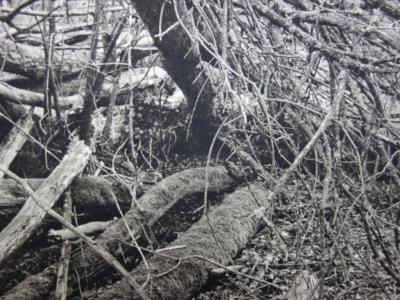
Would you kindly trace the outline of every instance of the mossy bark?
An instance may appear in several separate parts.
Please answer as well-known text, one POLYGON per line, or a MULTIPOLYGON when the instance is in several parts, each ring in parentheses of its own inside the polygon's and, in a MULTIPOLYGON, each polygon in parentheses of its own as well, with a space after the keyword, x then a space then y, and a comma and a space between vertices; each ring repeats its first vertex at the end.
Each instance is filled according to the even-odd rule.
MULTIPOLYGON (((256 232, 259 221, 251 215, 260 205, 268 207, 266 192, 261 188, 253 185, 241 189, 226 197, 222 204, 212 210, 191 228, 169 246, 184 246, 185 247, 165 253, 170 257, 155 255, 148 260, 150 271, 142 264, 131 273, 140 284, 145 282, 149 272, 151 273, 151 278, 145 289, 151 299, 188 299, 202 288, 206 284, 209 272, 214 265, 202 258, 208 259, 224 265, 229 264, 232 260, 256 232)), ((129 286, 125 280, 121 280, 101 295, 97 295, 95 299, 140 299, 139 295, 129 286)))
MULTIPOLYGON (((143 225, 152 225, 171 207, 179 200, 194 194, 204 192, 206 178, 208 178, 208 192, 223 192, 234 188, 246 179, 237 175, 233 176, 227 168, 222 166, 216 167, 191 169, 180 172, 166 178, 157 184, 139 199, 140 211, 136 205, 125 214, 125 219, 135 236, 141 235, 143 225)), ((52 266, 40 273, 29 277, 9 291, 2 299, 43 299, 54 288, 56 267, 52 266)), ((77 274, 81 275, 85 273, 85 279, 89 280, 100 274, 104 271, 107 267, 99 256, 88 247, 74 255, 71 260, 71 269, 75 269, 77 274)), ((97 244, 117 255, 122 251, 128 249, 126 242, 130 242, 130 236, 123 220, 119 220, 102 234, 97 238, 97 244)), ((83 278, 76 279, 74 273, 70 278, 70 285, 72 289, 77 288, 77 280, 83 280, 83 278)))

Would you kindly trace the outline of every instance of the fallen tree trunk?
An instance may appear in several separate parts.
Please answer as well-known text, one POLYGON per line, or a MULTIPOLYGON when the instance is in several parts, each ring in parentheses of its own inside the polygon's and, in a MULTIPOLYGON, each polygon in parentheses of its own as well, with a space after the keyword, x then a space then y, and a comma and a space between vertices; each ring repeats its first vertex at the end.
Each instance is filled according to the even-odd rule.
MULTIPOLYGON (((106 82, 97 102, 97 106, 108 106, 113 93, 116 93, 116 105, 125 105, 130 96, 133 92, 134 102, 146 104, 150 104, 148 95, 149 89, 157 87, 169 80, 168 74, 161 67, 153 67, 151 68, 139 68, 131 71, 125 72, 121 75, 117 83, 106 82), (114 84, 118 85, 115 91, 114 84)), ((5 83, 0 82, 0 97, 4 100, 17 104, 44 107, 45 103, 43 93, 35 92, 17 88, 5 83)), ((60 109, 82 108, 83 104, 83 96, 79 94, 75 94, 65 97, 59 97, 59 105, 60 109)), ((174 107, 185 104, 185 100, 182 95, 181 99, 170 99, 166 96, 160 104, 168 109, 171 106, 169 102, 173 102, 174 107)))
MULTIPOLYGON (((4 39, 0 44, 0 61, 2 61, 4 65, 4 71, 25 76, 36 81, 40 81, 44 79, 46 64, 45 54, 42 47, 29 46, 29 45, 17 43, 8 39, 4 39)), ((56 75, 61 75, 64 80, 78 76, 82 70, 82 67, 88 64, 89 60, 88 51, 79 51, 66 50, 62 51, 55 51, 53 55, 53 67, 56 75)))
MULTIPOLYGON (((168 251, 167 255, 156 254, 148 260, 149 270, 142 264, 131 273, 137 280, 141 284, 145 283, 150 271, 152 279, 148 281, 145 291, 153 299, 188 299, 196 293, 206 284, 209 272, 214 267, 210 260, 224 265, 229 264, 232 260, 256 232, 260 221, 250 215, 261 205, 268 208, 266 191, 259 187, 253 185, 241 189, 226 197, 222 204, 212 210, 170 245, 172 249, 176 247, 177 249, 168 251)), ((132 289, 124 279, 115 284, 107 291, 100 295, 96 295, 96 299, 140 299, 139 295, 132 289)))
MULTIPOLYGON (((68 153, 48 178, 45 179, 37 190, 37 195, 44 205, 52 207, 72 181, 85 167, 90 155, 90 149, 84 145, 82 141, 74 141, 68 153)), ((44 219, 46 214, 34 201, 32 197, 29 198, 17 215, 0 234, 0 267, 4 264, 9 257, 25 243, 44 219)))
MULTIPOLYGON (((147 225, 151 226, 173 206, 179 200, 194 194, 204 192, 206 173, 208 171, 208 192, 222 192, 232 189, 245 180, 245 174, 235 174, 235 177, 224 167, 212 167, 207 168, 189 169, 170 176, 164 179, 152 188, 142 197, 139 200, 140 209, 136 206, 132 207, 125 215, 125 219, 134 236, 140 236, 142 232, 142 228, 147 225)), ((9 291, 10 292, 1 299, 42 299, 48 296, 48 293, 54 288, 56 276, 56 266, 52 266, 40 273, 29 277, 9 291)), ((76 278, 75 274, 70 275, 70 282, 72 289, 77 288, 77 282, 84 279, 89 280, 102 273, 107 267, 99 256, 87 246, 83 251, 80 251, 71 258, 71 269, 76 269, 76 274, 85 274, 86 278, 76 278)), ((123 220, 119 220, 113 225, 108 228, 97 240, 98 245, 117 255, 121 254, 121 251, 128 251, 131 249, 126 244, 131 238, 123 220)))
MULTIPOLYGON (((71 184, 71 191, 73 203, 78 209, 101 208, 108 208, 116 206, 111 193, 115 194, 118 200, 118 204, 122 207, 127 207, 131 206, 132 197, 131 196, 128 187, 101 177, 93 176, 77 177, 71 184)), ((25 190, 12 179, 0 179, 0 209, 5 208, 17 208, 23 205, 29 196, 25 190)), ((26 180, 33 190, 36 190, 42 183, 46 179, 26 179, 26 180)))
MULTIPOLYGON (((5 83, 0 83, 0 92, 1 100, 6 100, 13 103, 22 105, 26 105, 44 107, 45 105, 44 98, 44 94, 17 88, 5 83)), ((72 95, 74 96, 62 97, 59 98, 59 105, 60 109, 64 109, 78 107, 82 106, 83 102, 83 99, 81 95, 72 95)))

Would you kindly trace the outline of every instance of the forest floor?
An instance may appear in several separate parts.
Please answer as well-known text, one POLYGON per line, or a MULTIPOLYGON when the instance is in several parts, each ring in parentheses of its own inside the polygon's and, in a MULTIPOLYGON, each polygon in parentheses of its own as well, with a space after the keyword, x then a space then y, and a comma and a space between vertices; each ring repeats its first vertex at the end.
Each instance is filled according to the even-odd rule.
MULTIPOLYGON (((293 293, 304 290, 312 291, 315 299, 320 295, 324 295, 319 299, 397 299, 399 293, 391 278, 382 270, 378 262, 369 251, 368 238, 363 228, 361 220, 351 215, 343 213, 352 205, 343 195, 338 195, 331 207, 325 208, 324 221, 322 221, 318 199, 321 197, 321 188, 309 189, 314 185, 305 175, 288 182, 284 193, 274 202, 269 224, 263 227, 232 262, 227 271, 216 267, 213 271, 208 283, 199 294, 192 298, 196 300, 255 299, 292 299, 293 293)), ((157 239, 157 247, 164 248, 202 216, 203 195, 195 195, 191 198, 180 201, 178 206, 172 208, 156 225, 154 229, 157 239)), ((29 248, 35 250, 34 263, 45 267, 58 260, 60 242, 47 240, 46 227, 42 227, 21 252, 29 248)), ((206 165, 206 157, 181 157, 177 155, 174 160, 156 171, 167 176, 184 169, 206 165)), ((91 284, 91 288, 100 292, 116 280, 115 274, 110 274, 91 284)), ((29 273, 26 261, 19 258, 20 263, 10 264, 12 273, 19 269, 21 273, 29 273)), ((224 195, 208 195, 212 205, 218 205, 224 195)), ((131 268, 139 264, 139 257, 131 257, 126 261, 131 268)), ((71 299, 80 299, 82 295, 76 295, 71 299)), ((377 194, 375 197, 377 202, 380 196, 377 194)), ((80 244, 73 246, 78 249, 80 244)), ((382 189, 386 188, 382 182, 382 189)))

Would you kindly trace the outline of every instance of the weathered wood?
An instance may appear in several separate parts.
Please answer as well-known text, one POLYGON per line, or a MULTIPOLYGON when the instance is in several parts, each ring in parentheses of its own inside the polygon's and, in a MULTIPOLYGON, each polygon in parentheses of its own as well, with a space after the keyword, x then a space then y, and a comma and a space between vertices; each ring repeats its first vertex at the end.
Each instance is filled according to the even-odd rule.
POLYGON ((14 173, 5 168, 0 165, 0 169, 8 176, 20 183, 29 193, 34 203, 43 211, 50 216, 55 219, 61 224, 75 233, 94 251, 108 263, 124 277, 122 278, 126 278, 130 283, 138 292, 143 300, 147 300, 148 298, 142 290, 141 286, 136 283, 136 282, 127 270, 123 267, 119 261, 114 258, 111 254, 102 247, 97 245, 95 241, 79 231, 76 227, 69 222, 64 219, 61 215, 56 212, 50 207, 45 204, 30 187, 24 180, 14 173))
MULTIPOLYGON (((4 166, 8 168, 24 144, 28 137, 27 134, 29 134, 34 124, 33 112, 31 111, 26 114, 18 120, 16 124, 2 141, 0 144, 0 161, 4 166)), ((0 179, 5 175, 0 171, 0 179)))
MULTIPOLYGON (((206 168, 199 168, 186 170, 167 177, 153 187, 142 197, 138 201, 141 211, 135 206, 130 209, 125 215, 125 219, 135 236, 139 236, 142 232, 141 228, 146 225, 152 225, 170 208, 179 200, 204 191, 206 174, 206 168)), ((1 299, 26 299, 41 299, 46 298, 48 294, 54 287, 56 267, 52 266, 40 273, 29 277, 13 288, 1 299)), ((95 276, 101 274, 107 267, 99 256, 90 249, 86 247, 83 251, 79 251, 76 256, 73 256, 71 262, 71 268, 75 268, 78 274, 85 274, 85 279, 89 280, 95 276)), ((124 251, 129 248, 124 241, 130 241, 130 236, 126 227, 123 221, 120 220, 110 227, 97 239, 97 244, 104 247, 111 252, 115 254, 120 254, 120 250, 124 251)), ((209 192, 222 192, 232 189, 245 180, 245 175, 236 174, 233 177, 225 167, 211 167, 207 169, 209 182, 208 189, 209 192)), ((76 278, 73 273, 70 277, 71 288, 77 288, 77 282, 84 278, 76 278)))
MULTIPOLYGON (((102 232, 109 226, 112 225, 112 221, 106 221, 102 222, 96 221, 95 222, 91 222, 77 226, 80 232, 81 232, 87 235, 92 235, 97 232, 97 233, 102 232)), ((63 229, 57 230, 51 229, 48 234, 49 236, 58 238, 65 241, 79 238, 80 237, 73 232, 68 229, 63 229)))
MULTIPOLYGON (((149 271, 152 272, 152 276, 146 287, 147 292, 152 295, 152 299, 188 299, 200 290, 207 283, 209 271, 214 267, 207 259, 224 265, 229 264, 255 233, 259 225, 259 220, 252 216, 254 210, 258 209, 260 204, 265 207, 269 207, 265 190, 255 185, 252 185, 241 189, 226 197, 221 205, 212 209, 209 213, 187 231, 179 236, 170 246, 185 246, 165 253, 168 256, 160 256, 156 254, 148 260, 149 270, 142 264, 131 273, 141 283, 145 282, 149 271)), ((135 293, 123 279, 112 286, 110 290, 96 296, 96 299, 140 299, 139 295, 135 293)))
MULTIPOLYGON (((41 93, 34 92, 14 87, 6 83, 0 83, 0 95, 2 100, 6 100, 16 104, 44 107, 44 95, 41 93)), ((66 97, 59 97, 59 105, 61 109, 73 108, 77 107, 81 107, 83 103, 83 98, 79 94, 66 97)))
MULTIPOLYGON (((114 87, 114 83, 108 81, 104 83, 102 91, 98 99, 97 106, 107 106, 114 90, 116 91, 116 105, 125 105, 132 91, 135 101, 145 103, 149 103, 148 91, 170 80, 168 75, 161 67, 153 67, 151 68, 139 68, 122 73, 117 83, 117 87, 114 87)), ((6 83, 0 82, 0 100, 6 100, 13 103, 18 104, 44 107, 44 94, 17 88, 6 83)), ((83 97, 79 94, 72 94, 71 96, 59 97, 59 107, 63 109, 82 108, 83 104, 83 97)), ((166 108, 170 107, 169 102, 173 101, 175 108, 178 101, 178 106, 185 104, 185 99, 183 95, 169 100, 167 96, 162 103, 166 108)), ((79 92, 76 89, 75 93, 79 92)))
MULTIPOLYGON (((44 78, 46 62, 44 52, 42 47, 36 47, 18 43, 4 38, 0 44, 0 59, 4 64, 4 70, 11 73, 22 75, 34 80, 43 80, 44 78)), ((57 75, 62 75, 64 79, 75 77, 79 75, 83 66, 87 65, 88 61, 88 51, 79 51, 66 50, 62 51, 55 51, 53 57, 53 67, 57 75)))
MULTIPOLYGON (((52 207, 72 181, 83 169, 86 165, 91 151, 88 147, 84 145, 82 141, 74 140, 68 153, 48 178, 43 181, 37 191, 37 196, 41 199, 43 204, 47 206, 52 207)), ((23 245, 41 223, 46 215, 46 213, 36 205, 32 197, 29 198, 17 215, 0 234, 0 266, 2 266, 11 255, 23 245)))

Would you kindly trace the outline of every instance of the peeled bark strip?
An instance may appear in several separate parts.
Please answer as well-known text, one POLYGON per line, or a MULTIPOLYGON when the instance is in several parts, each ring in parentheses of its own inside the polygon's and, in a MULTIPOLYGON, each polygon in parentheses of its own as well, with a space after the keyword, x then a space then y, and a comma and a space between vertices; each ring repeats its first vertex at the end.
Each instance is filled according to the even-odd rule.
MULTIPOLYGON (((259 208, 258 204, 268 207, 266 191, 254 185, 241 189, 228 196, 219 207, 211 209, 207 217, 203 218, 170 245, 187 247, 170 251, 164 254, 177 258, 173 259, 155 255, 147 262, 153 271, 152 278, 146 287, 147 294, 151 295, 151 299, 186 299, 198 292, 206 284, 209 273, 214 266, 210 263, 200 258, 201 257, 226 265, 234 258, 256 232, 259 222, 251 216, 254 210, 259 208), (187 258, 191 256, 197 256, 194 258, 187 258)), ((110 289, 95 299, 141 299, 131 288, 124 279, 113 285, 110 289)), ((145 283, 148 271, 143 264, 132 272, 139 283, 145 283)))
MULTIPOLYGON (((29 112, 18 120, 15 126, 11 130, 7 136, 3 139, 0 145, 0 161, 4 166, 8 168, 14 159, 17 155, 19 150, 21 149, 28 137, 26 134, 30 134, 29 133, 34 125, 33 112, 29 112)), ((0 171, 0 178, 3 178, 4 174, 0 171)))
MULTIPOLYGON (((36 192, 38 198, 42 200, 44 206, 52 207, 72 181, 83 169, 86 165, 90 154, 90 149, 81 141, 76 140, 72 144, 68 153, 49 177, 44 180, 36 192)), ((18 250, 33 233, 41 223, 47 214, 35 204, 33 199, 30 197, 16 216, 0 234, 0 267, 4 264, 9 257, 18 250)))
MULTIPOLYGON (((225 167, 221 167, 199 168, 186 170, 167 177, 157 184, 138 200, 142 212, 140 212, 136 206, 130 209, 124 216, 135 237, 141 234, 141 229, 142 225, 152 225, 161 217, 179 200, 197 193, 204 192, 206 171, 208 172, 209 183, 208 188, 208 192, 223 192, 236 187, 239 184, 244 181, 244 174, 241 178, 237 173, 233 177, 225 167)), ((40 273, 29 277, 13 288, 2 300, 19 299, 29 300, 30 299, 42 299, 55 287, 56 267, 52 266, 40 273)), ((71 269, 76 269, 76 274, 86 274, 79 280, 89 279, 96 275, 99 275, 107 267, 99 256, 89 248, 85 248, 83 252, 81 251, 71 259, 71 269)), ((122 220, 120 220, 110 227, 96 240, 98 245, 115 254, 122 250, 126 250, 126 245, 117 241, 130 242, 130 237, 126 228, 122 220)), ((77 279, 72 273, 70 284, 71 288, 76 288, 77 279)))

